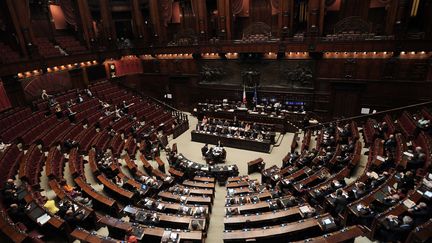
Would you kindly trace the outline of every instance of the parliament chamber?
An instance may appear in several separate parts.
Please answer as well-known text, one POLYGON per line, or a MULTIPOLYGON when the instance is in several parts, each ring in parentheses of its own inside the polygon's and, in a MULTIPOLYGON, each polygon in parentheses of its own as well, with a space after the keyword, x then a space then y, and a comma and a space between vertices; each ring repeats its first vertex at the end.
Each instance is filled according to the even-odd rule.
POLYGON ((195 243, 264 242, 394 242, 407 243, 432 242, 432 1, 428 0, 2 0, 0 4, 0 242, 67 242, 112 243, 163 242, 195 243))

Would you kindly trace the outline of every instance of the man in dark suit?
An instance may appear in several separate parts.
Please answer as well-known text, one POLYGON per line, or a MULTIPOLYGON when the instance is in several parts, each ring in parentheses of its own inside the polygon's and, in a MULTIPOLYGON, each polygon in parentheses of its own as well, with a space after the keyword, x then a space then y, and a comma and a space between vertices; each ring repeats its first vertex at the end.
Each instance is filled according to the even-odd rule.
POLYGON ((348 202, 347 203, 347 199, 343 194, 343 190, 339 190, 339 188, 336 192, 336 198, 334 203, 335 205, 335 212, 338 214, 342 213, 346 206, 348 202))

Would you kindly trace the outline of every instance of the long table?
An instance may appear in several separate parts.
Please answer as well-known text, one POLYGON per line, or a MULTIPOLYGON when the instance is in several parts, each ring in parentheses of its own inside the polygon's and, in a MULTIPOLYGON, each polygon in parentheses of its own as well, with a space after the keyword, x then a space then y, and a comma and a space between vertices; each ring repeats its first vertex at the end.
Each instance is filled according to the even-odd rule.
POLYGON ((256 140, 252 140, 247 138, 243 139, 232 137, 228 137, 224 135, 217 135, 209 133, 204 133, 193 131, 192 130, 191 135, 192 141, 211 144, 215 144, 222 143, 224 146, 229 147, 248 150, 253 150, 251 151, 270 153, 271 141, 269 140, 264 140, 260 141, 256 140))

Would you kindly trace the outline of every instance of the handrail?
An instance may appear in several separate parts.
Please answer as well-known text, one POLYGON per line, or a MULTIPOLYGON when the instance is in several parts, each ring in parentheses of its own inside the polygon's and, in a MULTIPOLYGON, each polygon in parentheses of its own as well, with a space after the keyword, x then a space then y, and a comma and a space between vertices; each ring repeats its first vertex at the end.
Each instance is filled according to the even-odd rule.
POLYGON ((354 116, 346 118, 334 120, 332 121, 315 125, 309 126, 304 129, 308 129, 313 130, 319 128, 320 128, 336 121, 337 122, 345 122, 355 120, 359 120, 367 118, 379 116, 384 115, 389 113, 398 112, 405 110, 423 106, 432 105, 432 100, 430 101, 424 102, 406 106, 395 108, 377 112, 372 114, 369 114, 354 116))

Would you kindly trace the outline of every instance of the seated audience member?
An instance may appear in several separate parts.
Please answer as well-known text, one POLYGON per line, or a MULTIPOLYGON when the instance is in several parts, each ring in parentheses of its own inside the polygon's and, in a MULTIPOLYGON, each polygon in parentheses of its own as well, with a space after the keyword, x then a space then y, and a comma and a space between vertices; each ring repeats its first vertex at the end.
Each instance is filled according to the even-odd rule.
POLYGON ((66 213, 64 219, 72 229, 75 229, 79 224, 82 219, 83 215, 83 213, 79 211, 73 212, 72 208, 71 210, 70 208, 66 213))
POLYGON ((68 119, 69 119, 71 123, 75 123, 76 121, 75 114, 77 114, 70 109, 72 108, 67 108, 67 113, 68 119))
POLYGON ((366 191, 365 184, 361 182, 357 182, 356 184, 355 182, 355 188, 353 190, 355 198, 358 199, 362 197, 366 194, 366 191))
POLYGON ((420 147, 416 147, 412 157, 408 160, 407 164, 407 168, 408 170, 421 168, 424 164, 426 161, 426 154, 423 153, 423 149, 420 147))
POLYGON ((50 97, 50 95, 48 95, 46 90, 42 90, 41 97, 42 100, 48 100, 50 97))
POLYGON ((419 202, 417 205, 409 209, 408 210, 408 211, 413 218, 416 226, 424 223, 425 222, 429 219, 431 215, 431 211, 427 204, 424 202, 419 202))
POLYGON ((191 230, 195 231, 199 231, 202 230, 202 227, 197 220, 192 220, 191 223, 191 230))
POLYGON ((61 119, 63 115, 62 109, 60 105, 61 104, 57 104, 55 107, 55 112, 57 119, 61 119))
POLYGON ((121 111, 125 114, 128 114, 129 110, 129 107, 133 104, 128 105, 127 106, 126 101, 122 101, 121 107, 121 111))
POLYGON ((84 91, 88 97, 93 97, 93 96, 92 92, 88 89, 84 89, 84 91))
POLYGON ((4 153, 6 149, 11 145, 9 144, 5 144, 0 138, 0 153, 4 153))
POLYGON ((115 184, 120 187, 123 187, 124 183, 122 179, 120 177, 116 176, 115 175, 114 180, 115 184))
POLYGON ((359 217, 357 220, 359 224, 366 225, 366 226, 371 225, 374 218, 375 218, 376 212, 374 212, 370 206, 365 206, 361 204, 357 206, 357 208, 359 213, 359 217))
POLYGON ((415 177, 413 172, 411 171, 407 171, 403 176, 400 180, 398 184, 398 189, 412 190, 414 188, 415 184, 415 177))
POLYGON ((82 94, 78 94, 77 98, 77 102, 78 104, 84 102, 84 100, 82 96, 80 95, 82 94))
POLYGON ((383 220, 387 221, 384 228, 383 228, 378 232, 377 239, 381 241, 388 242, 395 242, 400 241, 404 242, 407 236, 412 229, 413 225, 413 219, 409 216, 404 216, 400 221, 397 216, 391 215, 389 215, 383 220))
POLYGON ((12 220, 14 222, 23 222, 24 219, 26 219, 26 208, 16 203, 14 203, 10 205, 10 206, 7 210, 7 212, 9 216, 12 220))
POLYGON ((15 184, 13 179, 8 179, 5 183, 3 189, 4 190, 9 190, 7 189, 13 190, 17 190, 17 186, 15 184))

